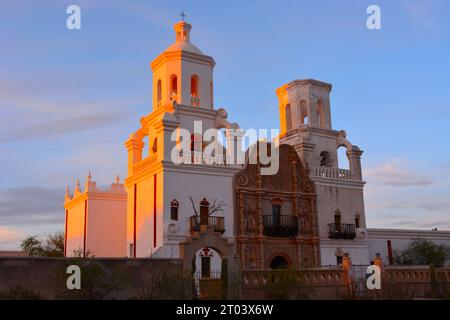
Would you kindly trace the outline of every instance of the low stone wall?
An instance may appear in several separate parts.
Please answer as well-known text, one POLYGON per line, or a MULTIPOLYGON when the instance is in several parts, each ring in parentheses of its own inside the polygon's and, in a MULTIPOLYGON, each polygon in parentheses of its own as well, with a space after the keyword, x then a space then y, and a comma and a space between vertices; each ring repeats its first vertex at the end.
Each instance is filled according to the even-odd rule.
POLYGON ((242 282, 241 295, 243 299, 340 299, 349 295, 348 288, 345 282, 344 272, 342 268, 336 267, 328 267, 324 268, 315 268, 298 271, 292 271, 288 270, 284 271, 244 271, 242 274, 242 282))
MULTIPOLYGON (((109 259, 99 258, 89 259, 39 258, 20 257, 16 258, 0 258, 0 299, 5 298, 78 299, 192 299, 193 295, 192 274, 188 271, 183 271, 183 262, 179 259, 109 259), (69 276, 66 272, 69 265, 78 265, 81 270, 82 290, 68 290, 66 283, 69 276)), ((297 271, 293 270, 264 271, 252 270, 238 272, 230 270, 228 277, 236 277, 236 283, 228 281, 227 290, 229 297, 245 299, 401 299, 424 298, 448 298, 450 293, 450 268, 432 268, 425 266, 387 266, 382 268, 382 290, 367 290, 362 267, 357 277, 357 268, 329 267, 320 267, 297 271), (349 276, 348 269, 354 274, 349 276)))
POLYGON ((183 273, 182 261, 177 259, 105 259, 101 258, 89 259, 35 258, 0 258, 0 297, 14 298, 10 295, 16 295, 20 298, 21 293, 40 297, 44 299, 184 299, 192 297, 191 283, 189 277, 183 273), (66 272, 68 265, 79 265, 81 272, 82 290, 68 290, 66 283, 69 276, 66 272))
POLYGON ((450 292, 450 268, 431 268, 427 266, 389 266, 384 268, 383 284, 386 289, 394 291, 394 296, 404 295, 418 298, 423 297, 446 298, 450 292), (403 290, 404 292, 398 291, 403 290))

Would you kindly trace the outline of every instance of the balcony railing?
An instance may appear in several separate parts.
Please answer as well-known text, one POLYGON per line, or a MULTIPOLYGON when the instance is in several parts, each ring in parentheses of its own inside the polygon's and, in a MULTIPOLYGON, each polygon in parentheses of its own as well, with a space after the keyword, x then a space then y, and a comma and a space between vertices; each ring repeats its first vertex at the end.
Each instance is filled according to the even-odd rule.
POLYGON ((191 105, 194 107, 199 107, 200 105, 200 99, 195 97, 191 97, 191 105))
POLYGON ((190 230, 191 232, 200 231, 200 225, 212 225, 214 230, 214 232, 218 232, 222 233, 225 231, 224 222, 224 217, 212 216, 205 217, 197 216, 191 216, 190 219, 190 230))
POLYGON ((327 167, 318 167, 314 168, 314 175, 317 177, 332 179, 343 180, 352 180, 353 178, 352 171, 344 169, 331 168, 327 167))
POLYGON ((298 217, 291 215, 263 215, 263 235, 271 237, 293 237, 297 236, 298 232, 298 217))
POLYGON ((328 225, 329 227, 329 238, 332 239, 354 239, 356 236, 356 229, 355 224, 340 224, 332 223, 328 225))

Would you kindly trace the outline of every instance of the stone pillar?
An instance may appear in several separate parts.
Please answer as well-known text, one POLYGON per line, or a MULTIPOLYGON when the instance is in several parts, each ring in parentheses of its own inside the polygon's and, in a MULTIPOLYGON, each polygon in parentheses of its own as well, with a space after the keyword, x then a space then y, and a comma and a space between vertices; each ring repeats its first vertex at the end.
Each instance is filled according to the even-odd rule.
POLYGON ((263 192, 259 192, 261 191, 257 192, 257 208, 256 213, 258 225, 258 236, 263 237, 263 231, 264 227, 263 222, 262 203, 262 198, 263 192))
POLYGON ((244 195, 242 191, 239 191, 239 221, 240 225, 239 232, 240 230, 240 235, 245 235, 246 233, 245 227, 244 206, 244 195))
POLYGON ((381 255, 380 253, 376 253, 376 254, 373 260, 373 264, 377 266, 382 270, 384 266, 383 259, 382 260, 381 255))
POLYGON ((125 145, 127 149, 128 153, 128 175, 132 175, 133 173, 133 168, 135 163, 141 160, 142 160, 142 151, 144 146, 144 142, 140 141, 141 140, 136 139, 134 134, 132 134, 130 138, 126 141, 125 145))
POLYGON ((205 197, 200 203, 200 226, 201 232, 206 232, 206 226, 208 226, 209 208, 209 202, 208 202, 205 197))
POLYGON ((353 146, 352 149, 347 151, 347 155, 349 162, 349 168, 351 171, 353 175, 353 179, 358 180, 362 180, 361 158, 361 156, 364 153, 357 146, 353 146))

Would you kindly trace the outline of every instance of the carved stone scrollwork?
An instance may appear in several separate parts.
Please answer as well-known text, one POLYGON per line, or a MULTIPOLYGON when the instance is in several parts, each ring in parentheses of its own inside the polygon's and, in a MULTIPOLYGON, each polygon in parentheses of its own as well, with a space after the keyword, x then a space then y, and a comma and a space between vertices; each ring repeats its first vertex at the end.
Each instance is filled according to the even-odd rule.
POLYGON ((304 192, 312 192, 314 191, 314 187, 313 183, 309 180, 304 180, 302 186, 304 192))
POLYGON ((249 178, 245 175, 243 174, 239 174, 236 179, 236 182, 238 186, 243 187, 247 186, 249 182, 249 178))

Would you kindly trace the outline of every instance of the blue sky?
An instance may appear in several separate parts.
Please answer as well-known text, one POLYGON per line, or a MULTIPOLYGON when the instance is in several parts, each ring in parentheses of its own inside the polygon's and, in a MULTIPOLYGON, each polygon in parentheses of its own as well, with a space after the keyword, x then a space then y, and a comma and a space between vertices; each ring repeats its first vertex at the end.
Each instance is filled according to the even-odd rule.
POLYGON ((7 1, 0 3, 0 249, 15 249, 25 234, 43 234, 64 229, 64 211, 62 206, 66 184, 74 185, 76 178, 84 179, 89 169, 100 186, 110 184, 117 173, 124 178, 126 171, 126 153, 123 143, 131 132, 137 128, 140 117, 151 111, 151 80, 150 61, 175 40, 172 27, 182 7, 193 26, 190 38, 201 50, 215 58, 215 106, 226 107, 230 118, 244 128, 279 128, 276 87, 295 79, 312 78, 332 83, 332 117, 335 130, 345 129, 350 140, 364 150, 363 167, 366 182, 366 214, 369 227, 440 229, 450 230, 450 2, 445 0, 337 1, 84 1, 7 1), (70 3, 80 5, 82 12, 82 30, 70 31, 65 26, 67 7, 70 3), (366 8, 371 4, 380 5, 382 15, 382 31, 366 29, 366 8))

